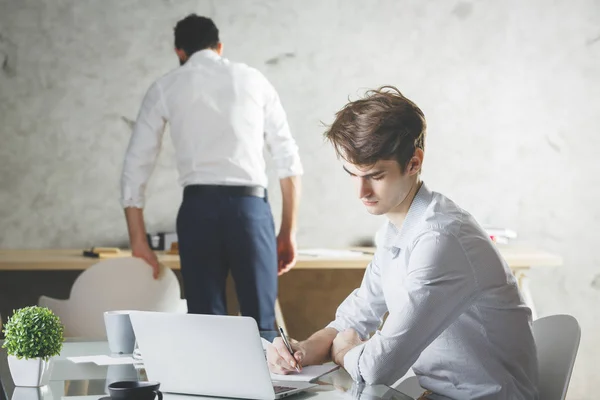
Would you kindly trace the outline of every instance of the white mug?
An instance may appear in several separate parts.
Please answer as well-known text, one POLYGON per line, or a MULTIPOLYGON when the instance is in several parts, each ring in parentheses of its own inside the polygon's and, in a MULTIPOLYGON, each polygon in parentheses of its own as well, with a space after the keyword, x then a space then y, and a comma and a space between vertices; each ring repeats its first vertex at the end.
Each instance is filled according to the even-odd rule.
POLYGON ((109 365, 107 371, 105 383, 105 393, 109 394, 108 386, 112 383, 120 381, 136 381, 140 380, 138 373, 136 369, 133 364, 126 364, 122 365, 109 365))
POLYGON ((111 353, 120 354, 132 354, 135 346, 135 337, 129 315, 130 311, 119 310, 121 311, 108 311, 104 313, 104 319, 108 342, 111 353))

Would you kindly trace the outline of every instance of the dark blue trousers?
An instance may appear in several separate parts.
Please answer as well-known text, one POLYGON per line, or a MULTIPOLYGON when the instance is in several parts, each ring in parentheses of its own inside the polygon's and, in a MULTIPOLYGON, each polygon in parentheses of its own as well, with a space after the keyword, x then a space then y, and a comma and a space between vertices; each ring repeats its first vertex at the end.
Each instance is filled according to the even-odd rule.
POLYGON ((275 330, 274 306, 277 295, 277 263, 276 242, 273 218, 267 198, 223 194, 191 193, 184 191, 184 196, 177 218, 178 241, 185 295, 189 313, 227 315, 225 292, 226 277, 231 270, 242 315, 253 317, 257 322, 260 330, 275 330))

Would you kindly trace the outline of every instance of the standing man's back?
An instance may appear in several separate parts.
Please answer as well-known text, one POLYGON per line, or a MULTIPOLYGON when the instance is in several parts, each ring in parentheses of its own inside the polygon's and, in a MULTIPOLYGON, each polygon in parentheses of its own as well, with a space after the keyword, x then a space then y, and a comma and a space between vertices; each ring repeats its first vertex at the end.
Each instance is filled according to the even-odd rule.
POLYGON ((125 208, 133 254, 147 260, 158 272, 158 264, 145 239, 145 229, 143 221, 144 189, 156 162, 166 122, 170 124, 172 140, 175 148, 180 182, 184 188, 184 198, 177 219, 177 228, 185 293, 190 313, 226 314, 224 289, 226 276, 230 270, 234 278, 242 313, 254 317, 262 330, 272 330, 274 326, 274 304, 277 292, 277 273, 284 273, 294 265, 296 253, 295 236, 297 207, 302 169, 296 144, 290 132, 286 116, 275 89, 259 71, 240 63, 233 63, 221 57, 222 45, 218 39, 218 31, 211 19, 190 15, 178 23, 175 29, 175 47, 181 66, 157 80, 150 88, 144 99, 126 155, 122 179, 122 201, 125 208), (273 156, 282 187, 283 209, 281 230, 276 240, 266 191, 267 181, 263 151, 265 144, 273 156))
POLYGON ((211 50, 203 50, 193 54, 183 66, 159 79, 156 84, 163 92, 165 113, 168 117, 177 154, 190 154, 188 159, 178 160, 182 184, 191 183, 267 186, 263 148, 266 140, 283 175, 291 174, 300 168, 296 145, 289 134, 285 113, 280 105, 277 93, 260 72, 244 64, 230 62, 211 50), (265 112, 270 113, 265 120, 265 112))

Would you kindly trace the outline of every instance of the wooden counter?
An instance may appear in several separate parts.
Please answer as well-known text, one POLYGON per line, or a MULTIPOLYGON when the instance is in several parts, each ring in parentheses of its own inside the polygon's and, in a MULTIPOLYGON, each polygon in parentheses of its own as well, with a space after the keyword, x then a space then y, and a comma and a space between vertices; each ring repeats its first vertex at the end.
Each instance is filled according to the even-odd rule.
MULTIPOLYGON (((9 271, 41 270, 48 271, 83 270, 100 261, 100 259, 83 257, 80 250, 0 250, 0 270, 9 271)), ((526 269, 539 266, 549 267, 562 266, 562 257, 547 252, 524 247, 499 245, 499 250, 511 269, 526 269)), ((300 255, 294 269, 365 269, 372 257, 372 249, 363 249, 368 253, 356 257, 336 258, 317 256, 300 255)), ((165 265, 175 270, 180 269, 179 256, 159 253, 159 260, 165 265)))
MULTIPOLYGON (((359 286, 365 269, 373 255, 365 253, 356 257, 347 258, 300 255, 294 269, 279 278, 278 322, 283 322, 284 313, 288 334, 299 340, 307 337, 313 332, 325 326, 334 316, 336 308, 353 289, 359 286)), ((82 257, 82 250, 0 250, 0 314, 9 315, 13 309, 34 304, 42 294, 58 298, 67 298, 72 284, 81 271, 100 261, 101 259, 82 257)), ((524 247, 510 246, 499 246, 499 250, 517 277, 527 303, 535 313, 533 299, 529 290, 527 271, 533 267, 556 267, 562 265, 562 257, 547 252, 524 247)), ((181 281, 179 256, 159 253, 159 261, 174 270, 181 281)), ((227 301, 229 314, 237 313, 237 303, 233 281, 229 277, 227 287, 227 301)), ((361 248, 361 250, 372 253, 373 249, 361 248)))

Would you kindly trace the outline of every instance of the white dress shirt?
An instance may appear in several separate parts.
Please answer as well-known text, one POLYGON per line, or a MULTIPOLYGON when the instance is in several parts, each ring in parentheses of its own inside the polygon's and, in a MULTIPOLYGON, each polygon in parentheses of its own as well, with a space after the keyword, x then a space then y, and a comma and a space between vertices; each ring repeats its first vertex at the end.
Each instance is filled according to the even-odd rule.
POLYGON ((536 350, 531 328, 531 311, 525 304, 519 292, 515 278, 489 237, 470 215, 444 196, 431 191, 423 184, 414 199, 401 229, 389 222, 382 229, 383 241, 366 271, 362 284, 338 308, 335 321, 328 325, 340 331, 353 327, 364 340, 375 331, 369 340, 348 352, 344 358, 345 367, 355 380, 373 384, 379 383, 391 385, 404 375, 411 366, 422 387, 435 392, 429 399, 537 399, 537 363, 536 350), (388 310, 388 316, 381 330, 377 330, 388 310))
POLYGON ((274 88, 259 71, 244 64, 231 62, 211 50, 202 50, 192 55, 186 63, 157 80, 149 89, 143 101, 130 141, 125 158, 121 182, 123 207, 134 207, 143 208, 145 187, 153 170, 160 150, 165 124, 169 122, 171 135, 176 154, 180 185, 202 184, 268 186, 263 151, 265 143, 275 162, 279 178, 303 174, 296 143, 291 135, 286 116, 278 95, 274 88))

